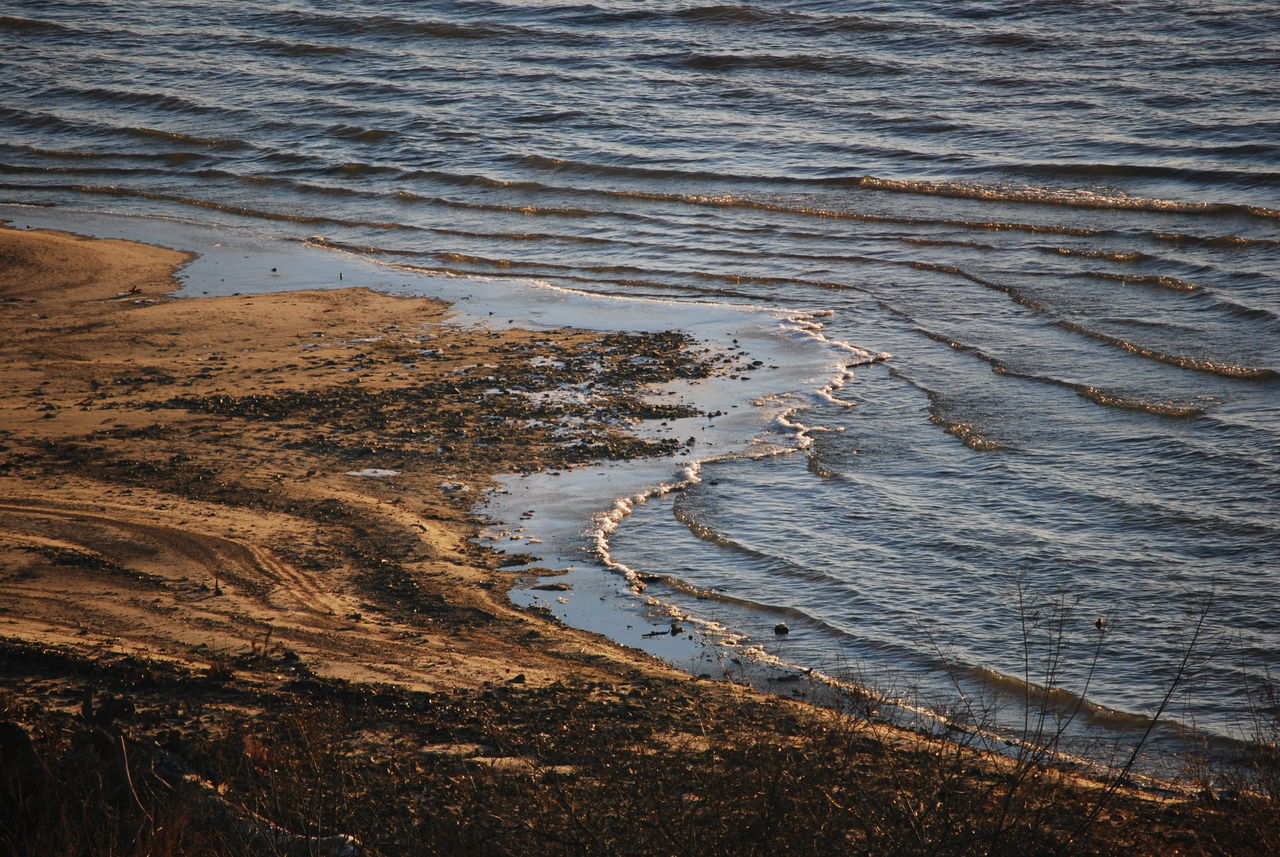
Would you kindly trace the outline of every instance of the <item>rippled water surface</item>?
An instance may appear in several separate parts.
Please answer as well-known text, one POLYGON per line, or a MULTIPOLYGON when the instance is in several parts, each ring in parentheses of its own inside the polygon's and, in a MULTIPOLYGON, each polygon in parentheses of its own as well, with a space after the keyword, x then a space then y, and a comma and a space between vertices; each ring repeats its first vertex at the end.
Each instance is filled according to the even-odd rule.
POLYGON ((785 660, 817 666, 847 663, 924 675, 959 669, 967 686, 994 690, 1041 671, 1023 661, 1025 623, 1046 600, 1076 606, 1063 627, 1072 656, 1057 681, 1116 713, 1149 714, 1158 703, 1204 608, 1209 632, 1176 712, 1215 732, 1239 732, 1245 673, 1280 669, 1280 66, 1278 6, 1269 2, 858 3, 424 2, 45 2, 0 3, 0 199, 187 218, 298 237, 320 232, 334 245, 440 271, 542 280, 594 292, 829 311, 826 335, 893 358, 858 370, 840 397, 799 417, 816 431, 807 453, 707 465, 699 482, 636 511, 611 540, 616 561, 688 583, 658 596, 756 637, 785 660), (1086 677, 1097 617, 1107 618, 1100 674, 1086 677), (776 621, 793 627, 784 643, 771 641, 776 621))

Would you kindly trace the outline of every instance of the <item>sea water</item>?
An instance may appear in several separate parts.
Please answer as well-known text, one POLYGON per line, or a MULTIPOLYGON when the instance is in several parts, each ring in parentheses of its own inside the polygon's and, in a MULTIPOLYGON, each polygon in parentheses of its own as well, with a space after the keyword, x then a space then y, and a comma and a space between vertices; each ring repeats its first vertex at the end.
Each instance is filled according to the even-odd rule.
MULTIPOLYGON (((678 615, 686 634, 667 636, 672 662, 703 672, 698 633, 737 647, 717 663, 764 662, 874 676, 900 691, 980 701, 1048 682, 1088 698, 1090 719, 1123 725, 1157 712, 1215 735, 1247 735, 1251 677, 1280 668, 1280 50, 1280 10, 1272 3, 673 3, 361 2, 11 2, 0 14, 0 199, 196 222, 300 241, 319 233, 331 248, 425 270, 473 301, 508 279, 528 310, 603 301, 581 318, 631 329, 684 325, 715 305, 712 339, 740 330, 755 350, 803 348, 787 338, 809 324, 813 361, 737 380, 740 419, 704 457, 573 475, 510 480, 493 513, 538 510, 518 542, 540 538, 543 563, 575 568, 571 603, 529 593, 574 622, 573 602, 643 604, 611 614, 579 608, 580 620, 634 645, 678 615), (834 344, 848 343, 852 377, 843 377, 834 344)), ((714 402, 711 388, 674 391, 714 402)))

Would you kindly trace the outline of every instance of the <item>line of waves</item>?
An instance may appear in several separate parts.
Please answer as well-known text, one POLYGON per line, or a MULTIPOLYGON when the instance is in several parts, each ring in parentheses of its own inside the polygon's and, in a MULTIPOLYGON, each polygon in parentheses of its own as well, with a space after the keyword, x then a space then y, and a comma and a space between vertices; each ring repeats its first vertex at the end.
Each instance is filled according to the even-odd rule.
MULTIPOLYGON (((602 278, 619 285, 705 293, 711 291, 721 296, 759 301, 759 295, 726 288, 682 287, 673 284, 618 276, 622 274, 653 274, 651 270, 626 266, 576 266, 494 259, 455 253, 428 254, 440 261, 485 266, 520 277, 539 276, 584 283, 601 282, 602 278), (593 275, 585 278, 564 272, 585 271, 593 275)), ((1121 409, 1143 411, 1165 417, 1184 418, 1203 415, 1207 410, 1204 405, 1184 402, 1158 402, 1136 399, 1088 385, 1065 381, 1057 378, 1014 370, 1001 360, 977 348, 923 328, 908 314, 878 299, 881 308, 912 322, 919 333, 984 361, 998 374, 1067 388, 1098 404, 1121 409)), ((1069 330, 1106 342, 1127 352, 1181 367, 1232 378, 1268 380, 1278 377, 1277 372, 1215 361, 1166 354, 1059 319, 1054 323, 1069 330)), ((745 282, 774 285, 800 285, 826 289, 856 291, 874 296, 872 290, 847 284, 779 277, 747 277, 686 270, 682 276, 741 285, 745 282)), ((985 438, 971 425, 946 420, 931 408, 931 420, 975 449, 988 451, 1007 448, 985 438)), ((1002 291, 1006 289, 947 266, 903 262, 898 264, 961 276, 1002 291)), ((1031 308, 1046 313, 1051 311, 1031 301, 1024 301, 1031 308)), ((371 248, 353 248, 356 252, 370 252, 371 248)), ((400 255, 419 255, 396 251, 384 251, 400 255)))
MULTIPOLYGON (((1194 202, 1127 196, 1115 192, 1101 193, 1089 190, 1040 188, 1022 185, 971 184, 948 181, 895 179, 870 175, 825 177, 738 175, 657 167, 622 165, 605 165, 530 154, 519 159, 523 166, 555 172, 571 172, 604 176, 621 176, 663 180, 696 181, 714 180, 809 186, 822 186, 978 200, 999 203, 1031 203, 1062 207, 1220 216, 1226 214, 1245 215, 1268 220, 1280 220, 1280 209, 1224 202, 1218 203, 1194 202)), ((1251 180, 1253 175, 1242 175, 1241 180, 1251 180)))
MULTIPOLYGON (((496 179, 483 175, 345 162, 318 169, 348 182, 358 177, 379 176, 393 182, 411 184, 424 181, 458 187, 491 187, 542 195, 560 195, 630 199, 705 207, 750 209, 795 216, 920 226, 938 226, 995 232, 1013 231, 1098 238, 1112 234, 1107 229, 1046 223, 895 216, 761 199, 742 194, 704 194, 547 185, 537 181, 496 179)), ((1031 201, 1031 195, 1046 203, 1093 207, 1215 214, 1249 208, 1254 215, 1271 219, 1280 217, 1280 211, 1230 204, 1184 203, 1060 192, 1029 190, 1005 192, 995 188, 920 181, 909 182, 871 177, 799 179, 793 177, 741 176, 641 167, 602 166, 528 154, 518 159, 520 166, 558 173, 568 172, 639 177, 647 179, 713 182, 749 182, 754 184, 825 185, 974 198, 990 202, 1031 201)), ((137 137, 156 138, 206 147, 206 153, 253 148, 249 142, 232 137, 207 137, 154 128, 112 125, 105 130, 137 137)), ((1153 240, 1181 245, 1280 247, 1279 239, 1224 235, 1219 236, 1153 231, 1146 236, 1153 240)), ((316 128, 318 132, 373 145, 398 133, 384 129, 339 124, 316 128)), ((495 206, 496 210, 556 216, 618 216, 617 212, 536 204, 495 206)), ((38 129, 52 125, 78 131, 78 125, 53 114, 39 114, 0 107, 0 117, 12 118, 38 129)), ((435 203, 437 198, 403 190, 397 196, 403 201, 424 200, 435 203)), ((1137 261, 1137 255, 1115 254, 1109 257, 1115 261, 1137 261)), ((276 176, 284 188, 292 179, 276 176)), ((69 153, 78 158, 93 157, 87 153, 69 153)), ((64 152, 41 152, 50 156, 64 156, 64 152)), ((195 153, 177 156, 180 162, 195 153)), ((1071 253, 1065 248, 1051 252, 1071 253)))
MULTIPOLYGON (((982 433, 981 429, 973 423, 962 422, 948 418, 945 414, 944 397, 936 391, 928 390, 927 395, 929 402, 928 409, 930 421, 961 441, 965 446, 977 451, 988 452, 1009 450, 1013 448, 991 439, 982 433)), ((901 380, 905 378, 901 373, 891 370, 891 375, 901 380)))
MULTIPOLYGON (((1275 324, 1280 322, 1280 316, 1269 310, 1243 305, 1198 284, 1165 275, 1118 274, 1113 272, 1083 271, 1082 276, 1121 283, 1182 292, 1195 292, 1197 298, 1213 309, 1241 319, 1275 324)), ((543 233, 502 233, 434 228, 436 234, 457 235, 461 237, 518 241, 548 241, 615 246, 621 245, 650 249, 660 249, 648 242, 574 235, 543 233)), ((899 266, 921 269, 916 262, 862 255, 773 252, 771 258, 795 259, 812 263, 838 262, 855 264, 899 266)), ((961 241, 941 241, 895 236, 891 240, 898 243, 926 246, 956 246, 998 252, 998 248, 977 242, 961 241)), ((731 275, 734 282, 772 283, 792 283, 830 288, 831 284, 797 279, 754 277, 743 275, 731 275)), ((1078 251, 1075 255, 1090 258, 1113 258, 1117 256, 1151 258, 1143 254, 1121 254, 1105 251, 1078 251)), ((713 252, 718 256, 730 256, 754 259, 759 256, 756 252, 719 248, 713 252)), ((474 257, 471 261, 485 265, 501 264, 507 267, 515 263, 474 257)), ((706 279, 722 275, 684 271, 680 275, 706 279)), ((955 270, 943 267, 930 270, 946 274, 956 274, 955 270)), ((591 268, 597 273, 611 273, 616 268, 591 268)), ((995 287, 986 281, 970 279, 982 285, 995 287)), ((543 266, 547 263, 528 263, 535 266, 543 266)), ((826 236, 814 235, 808 237, 820 239, 826 236)))
MULTIPOLYGON (((1273 380, 1280 376, 1273 368, 1245 366, 1213 359, 1172 354, 1099 331, 1059 316, 1048 307, 1028 297, 1018 289, 972 274, 956 266, 925 262, 846 257, 842 261, 874 262, 954 276, 1008 295, 1013 301, 1051 318, 1054 324, 1074 333, 1092 338, 1134 355, 1182 368, 1236 379, 1273 380)), ((327 216, 286 214, 173 194, 151 192, 111 185, 52 185, 51 189, 177 203, 261 219, 313 225, 334 225, 421 233, 421 228, 392 221, 356 221, 327 216)), ((444 257, 441 261, 481 263, 504 269, 528 264, 509 260, 486 260, 482 257, 460 256, 444 257)), ((623 266, 602 266, 583 269, 598 274, 619 274, 652 275, 652 271, 623 266)), ((780 278, 749 278, 754 281, 814 285, 824 288, 843 288, 838 284, 780 278)), ((730 281, 739 285, 744 278, 695 271, 688 274, 697 279, 730 281)), ((652 196, 684 198, 684 194, 643 194, 652 196)), ((5 189, 28 188, 24 185, 0 184, 5 189)), ((482 206, 481 203, 456 203, 463 207, 482 206)), ((530 265, 543 270, 544 265, 530 265)))
POLYGON ((1017 303, 1051 318, 1054 324, 1062 329, 1100 341, 1131 354, 1186 369, 1232 378, 1258 380, 1274 380, 1280 376, 1274 369, 1253 367, 1205 358, 1183 356, 1171 354, 1147 347, 1113 335, 1094 330, 1076 322, 1062 318, 1050 308, 1028 297, 1018 289, 971 274, 955 266, 916 262, 909 265, 914 268, 953 275, 1007 295, 1017 303))
POLYGON ((602 39, 594 34, 481 21, 458 21, 415 19, 385 15, 337 15, 297 10, 265 10, 254 15, 262 27, 280 28, 299 33, 316 33, 349 39, 354 36, 371 36, 383 40, 415 40, 426 38, 449 40, 482 40, 550 43, 557 47, 598 45, 602 39))
MULTIPOLYGON (((1231 378, 1255 380, 1273 380, 1280 376, 1275 370, 1194 357, 1169 354, 1098 331, 1060 317, 1050 308, 1025 296, 1018 290, 966 272, 955 266, 920 262, 850 257, 843 260, 893 265, 958 277, 1007 295, 1017 303, 1052 319, 1054 324, 1066 330, 1100 341, 1134 355, 1183 368, 1231 378)), ((619 285, 644 285, 649 287, 680 288, 671 284, 635 279, 655 274, 651 269, 620 265, 608 266, 578 266, 488 258, 469 254, 431 253, 432 257, 442 262, 468 264, 509 271, 516 268, 524 276, 548 276, 547 272, 583 271, 598 276, 606 276, 619 285)), ((856 291, 875 296, 871 290, 842 283, 791 278, 719 274, 703 271, 663 272, 693 279, 740 286, 744 283, 764 285, 797 285, 827 289, 856 291)), ((1053 381, 1068 386, 1100 404, 1147 411, 1168 416, 1186 416, 1202 413, 1204 408, 1166 403, 1137 402, 1113 394, 1097 392, 1085 386, 1053 381)), ((962 348, 987 361, 1001 374, 1022 376, 999 361, 970 346, 964 346, 920 328, 921 332, 954 348, 962 348)), ((719 294, 758 300, 760 296, 720 287, 711 290, 719 294)), ((1025 375, 1030 380, 1051 380, 1032 375, 1025 375)), ((1270 315, 1266 310, 1241 310, 1270 315)))
POLYGON ((1273 369, 1247 366, 1204 358, 1190 357, 1171 354, 1137 344, 1116 336, 1092 330, 1080 324, 1059 318, 1056 324, 1064 329, 1090 337, 1134 355, 1186 369, 1232 378, 1270 381, 1280 378, 1280 373, 1273 369))
MULTIPOLYGON (((157 161, 167 164, 176 164, 211 159, 208 151, 197 152, 193 151, 146 152, 109 150, 98 151, 84 150, 65 150, 47 149, 29 145, 17 145, 0 142, 0 150, 8 150, 47 159, 71 159, 77 161, 116 161, 152 163, 157 161)), ((14 169, 27 169, 33 171, 50 169, 44 166, 14 165, 14 169)))
MULTIPOLYGON (((174 203, 219 211, 236 215, 272 221, 317 225, 325 224, 352 227, 362 227, 386 230, 421 231, 418 227, 392 222, 379 222, 357 221, 314 215, 297 215, 266 211, 177 195, 153 192, 116 186, 70 185, 49 185, 45 189, 128 198, 135 198, 174 203)), ((15 184, 0 184, 0 189, 13 190, 30 190, 30 186, 15 184)))
MULTIPOLYGON (((1109 230, 1099 228, 1007 221, 989 221, 952 218, 920 218, 873 214, 842 209, 801 206, 761 200, 739 195, 725 194, 714 195, 610 190, 596 192, 624 198, 685 204, 705 207, 750 209, 797 216, 916 226, 940 226, 996 232, 1019 232, 1067 235, 1077 237, 1107 237, 1114 234, 1109 230)), ((1280 247, 1280 239, 1259 238, 1236 236, 1211 236, 1151 231, 1147 234, 1150 239, 1185 245, 1240 247, 1247 246, 1280 247)))
POLYGON ((221 151, 252 149, 252 144, 239 138, 196 135, 145 126, 123 125, 108 125, 81 118, 70 119, 50 112, 22 109, 0 105, 0 117, 16 126, 36 131, 79 135, 87 131, 91 134, 106 131, 144 140, 192 144, 209 147, 221 151))
POLYGON ((1057 191, 1047 189, 966 185, 952 182, 896 180, 867 176, 857 182, 858 187, 896 192, 1000 202, 1032 203, 1079 208, 1160 212, 1218 216, 1226 214, 1245 215, 1271 220, 1280 220, 1280 209, 1230 203, 1200 203, 1122 196, 1111 193, 1105 195, 1083 190, 1057 191))
POLYGON ((679 51, 636 55, 632 59, 642 63, 655 63, 676 69, 709 72, 764 71, 797 71, 836 76, 897 76, 905 73, 905 69, 895 64, 870 61, 862 58, 833 55, 717 53, 679 51))
MULTIPOLYGON (((976 347, 916 325, 915 330, 928 338, 987 363, 995 374, 1068 389, 1089 400, 1108 407, 1145 412, 1164 417, 1185 418, 1201 416, 1208 412, 1206 405, 1186 402, 1154 402, 1131 398, 1117 393, 1102 390, 1094 386, 1072 382, 1050 376, 1016 370, 1000 359, 976 347)), ((953 433, 972 448, 982 450, 1002 448, 997 445, 987 445, 982 436, 961 431, 953 433), (965 436, 972 436, 976 441, 970 444, 965 436)), ((926 393, 931 401, 931 420, 933 415, 932 406, 939 401, 939 394, 902 375, 898 369, 890 372, 926 393)), ((882 303, 881 307, 914 322, 909 315, 882 303)), ((951 423, 939 417, 934 422, 950 431, 951 423)), ((957 427, 965 425, 956 423, 957 427)))
MULTIPOLYGON (((722 605, 766 617, 766 624, 784 618, 793 625, 835 640, 839 646, 860 650, 873 649, 899 664, 926 660, 929 669, 941 672, 1009 701, 1031 704, 1046 711, 1075 712, 1091 724, 1127 732, 1142 732, 1150 722, 1148 716, 1113 709, 1097 704, 1078 694, 1057 686, 1048 686, 965 661, 941 652, 930 654, 888 640, 867 638, 792 605, 765 603, 689 583, 676 575, 662 574, 644 574, 645 584, 660 584, 679 596, 722 605)), ((818 571, 791 563, 780 557, 762 553, 740 543, 703 522, 682 506, 677 498, 674 515, 697 538, 722 550, 728 550, 767 564, 771 575, 780 574, 796 577, 810 585, 830 582, 830 578, 818 571)), ((787 666, 757 647, 756 652, 761 660, 787 666)), ((828 676, 810 668, 801 672, 813 674, 820 680, 832 680, 828 676)), ((660 604, 662 599, 650 594, 660 604)))

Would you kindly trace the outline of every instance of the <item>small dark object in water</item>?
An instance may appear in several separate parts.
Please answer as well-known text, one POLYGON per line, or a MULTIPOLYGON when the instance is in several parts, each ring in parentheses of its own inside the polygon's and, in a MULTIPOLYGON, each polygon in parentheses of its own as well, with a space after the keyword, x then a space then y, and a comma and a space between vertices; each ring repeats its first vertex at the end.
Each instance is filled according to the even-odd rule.
POLYGON ((790 628, 784 623, 778 623, 773 630, 776 635, 785 635, 790 633, 790 628))

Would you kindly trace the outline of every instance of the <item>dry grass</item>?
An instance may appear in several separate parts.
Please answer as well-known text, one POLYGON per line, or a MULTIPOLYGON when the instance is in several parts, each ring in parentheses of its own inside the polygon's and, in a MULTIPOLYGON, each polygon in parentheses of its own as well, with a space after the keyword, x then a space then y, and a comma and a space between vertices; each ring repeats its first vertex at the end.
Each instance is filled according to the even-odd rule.
POLYGON ((0 851, 20 855, 227 855, 286 852, 228 822, 225 806, 260 815, 292 833, 313 836, 344 832, 361 840, 367 854, 532 855, 780 855, 1275 854, 1280 847, 1274 755, 1260 753, 1250 785, 1200 801, 1161 802, 1115 790, 1098 813, 1100 791, 1042 765, 1033 770, 991 760, 954 742, 882 730, 860 720, 708 683, 633 677, 629 682, 496 687, 474 692, 426 694, 303 679, 271 691, 127 659, 95 665, 53 653, 9 648, 4 657, 7 699, 0 716, 28 730, 45 773, 33 780, 9 744, 4 745, 0 851), (49 677, 36 694, 22 691, 11 678, 34 659, 49 677), (77 688, 91 682, 112 692, 84 715, 71 703, 77 688), (227 804, 209 802, 212 788, 227 804))

